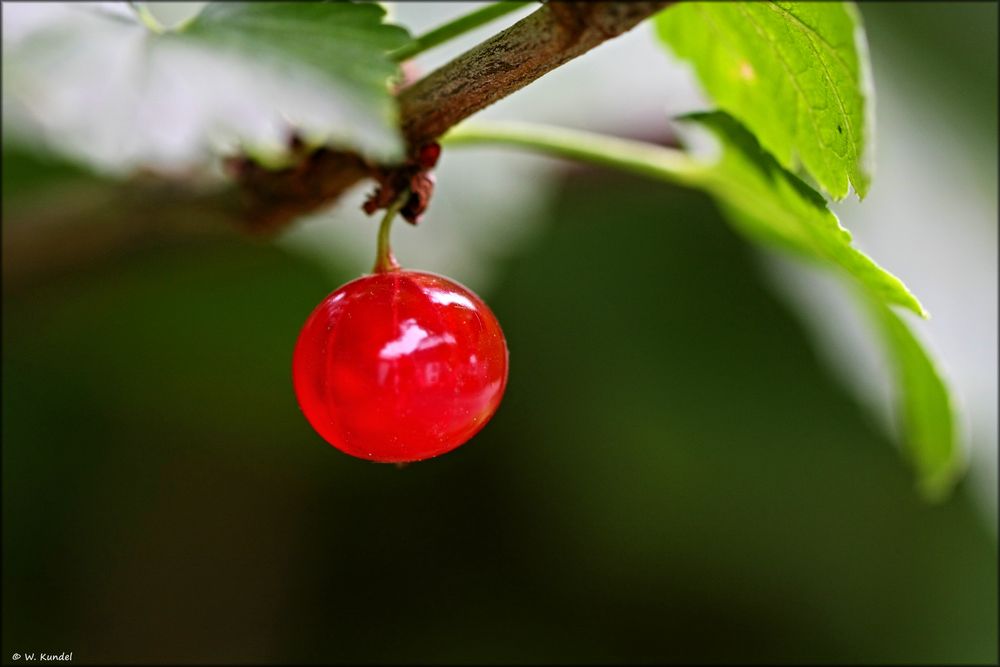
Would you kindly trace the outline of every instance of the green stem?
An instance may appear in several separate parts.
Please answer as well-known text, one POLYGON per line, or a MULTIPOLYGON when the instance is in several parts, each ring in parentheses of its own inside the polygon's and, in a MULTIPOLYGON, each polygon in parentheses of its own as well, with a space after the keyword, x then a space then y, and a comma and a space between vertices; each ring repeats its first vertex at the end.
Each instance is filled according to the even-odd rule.
POLYGON ((529 2, 499 1, 488 5, 438 27, 416 38, 407 44, 389 53, 389 57, 396 62, 400 62, 410 59, 423 52, 500 17, 533 3, 529 2))
POLYGON ((692 158, 682 151, 645 142, 622 139, 585 131, 536 124, 515 122, 479 122, 461 124, 451 129, 439 142, 445 146, 495 144, 516 146, 552 155, 615 168, 642 175, 690 186, 704 185, 709 174, 708 166, 692 158))
POLYGON ((143 2, 129 2, 129 4, 144 26, 151 31, 157 34, 161 34, 165 32, 165 28, 163 26, 143 2))
POLYGON ((399 270, 400 266, 393 255, 390 244, 390 233, 393 220, 410 196, 410 191, 406 188, 388 208, 380 224, 377 241, 376 261, 372 273, 378 273, 399 270))

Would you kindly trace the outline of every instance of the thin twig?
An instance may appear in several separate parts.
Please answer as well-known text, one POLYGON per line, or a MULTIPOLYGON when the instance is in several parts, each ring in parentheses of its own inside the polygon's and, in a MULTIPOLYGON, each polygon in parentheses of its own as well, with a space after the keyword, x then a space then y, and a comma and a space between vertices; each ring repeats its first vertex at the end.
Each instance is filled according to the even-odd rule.
POLYGON ((502 0, 487 5, 442 25, 414 39, 410 42, 390 53, 389 57, 396 62, 403 62, 447 41, 466 33, 494 20, 533 3, 530 2, 502 0))

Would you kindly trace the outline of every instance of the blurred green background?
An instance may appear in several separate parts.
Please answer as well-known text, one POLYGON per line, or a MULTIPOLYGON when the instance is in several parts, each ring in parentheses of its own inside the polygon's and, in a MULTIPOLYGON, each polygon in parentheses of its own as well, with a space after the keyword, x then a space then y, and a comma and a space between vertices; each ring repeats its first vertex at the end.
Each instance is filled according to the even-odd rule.
MULTIPOLYGON (((711 200, 697 193, 597 170, 562 166, 535 217, 531 238, 494 261, 486 298, 504 327, 511 353, 510 384, 497 417, 471 443, 439 459, 399 469, 352 460, 322 442, 299 414, 289 378, 292 349, 302 321, 321 298, 368 267, 346 254, 320 263, 288 247, 240 237, 137 233, 109 251, 81 252, 87 261, 46 263, 46 253, 3 256, 3 661, 15 652, 71 652, 80 663, 561 662, 740 662, 991 663, 997 660, 997 547, 994 518, 964 482, 946 504, 924 505, 885 430, 822 360, 802 319, 776 294, 753 251, 729 230, 711 200)), ((960 81, 969 109, 996 108, 996 6, 864 5, 871 42, 884 38, 923 82, 960 81)), ((95 177, 11 145, 4 152, 4 235, 23 233, 21 212, 43 200, 47 211, 78 205, 79 191, 95 177)), ((101 219, 43 246, 58 254, 100 236, 101 219)), ((961 121, 996 148, 996 114, 970 112, 961 121)))

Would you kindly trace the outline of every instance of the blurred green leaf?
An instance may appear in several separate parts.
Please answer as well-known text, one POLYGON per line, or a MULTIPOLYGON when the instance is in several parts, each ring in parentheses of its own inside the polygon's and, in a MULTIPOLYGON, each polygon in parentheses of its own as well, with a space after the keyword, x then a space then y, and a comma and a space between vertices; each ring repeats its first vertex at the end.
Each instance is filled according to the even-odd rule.
POLYGON ((866 154, 866 145, 871 143, 870 104, 865 103, 872 93, 866 43, 858 12, 852 3, 814 3, 762 2, 758 3, 684 2, 660 14, 655 22, 659 36, 679 57, 691 62, 706 92, 720 108, 742 122, 786 169, 794 169, 799 161, 824 190, 837 200, 847 195, 849 181, 861 198, 866 194, 871 180, 866 154))
POLYGON ((408 40, 405 29, 383 23, 384 9, 373 3, 211 3, 196 17, 174 30, 163 30, 147 12, 133 12, 125 5, 28 4, 4 7, 4 77, 5 121, 14 119, 17 132, 44 136, 51 147, 116 172, 142 165, 180 169, 205 162, 209 150, 232 150, 241 146, 260 154, 285 152, 288 132, 294 127, 308 141, 323 141, 385 160, 397 159, 403 149, 397 126, 397 110, 387 84, 398 68, 385 54, 408 40))
POLYGON ((36 195, 52 187, 69 182, 92 182, 95 177, 80 165, 47 152, 39 152, 14 143, 5 143, 0 156, 3 167, 0 183, 2 183, 3 203, 5 210, 8 205, 36 195))
POLYGON ((903 306, 924 317, 928 316, 921 304, 902 282, 853 246, 851 234, 842 227, 822 196, 799 178, 785 169, 761 146, 750 132, 725 113, 691 114, 685 118, 707 128, 721 144, 721 156, 701 177, 703 187, 715 195, 726 210, 732 222, 754 239, 791 251, 808 258, 837 265, 855 278, 881 302, 903 306))
POLYGON ((955 416, 948 388, 927 352, 904 321, 888 307, 876 301, 871 301, 871 308, 893 364, 897 380, 897 403, 903 434, 903 444, 907 455, 917 472, 919 487, 924 496, 930 500, 938 500, 946 496, 961 473, 964 462, 963 453, 956 436, 955 416))

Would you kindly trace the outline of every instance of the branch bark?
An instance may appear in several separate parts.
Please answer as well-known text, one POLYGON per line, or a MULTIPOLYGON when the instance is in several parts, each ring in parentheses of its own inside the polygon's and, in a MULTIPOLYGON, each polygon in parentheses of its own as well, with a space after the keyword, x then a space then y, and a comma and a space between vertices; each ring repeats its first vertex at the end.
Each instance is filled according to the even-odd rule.
MULTIPOLYGON (((412 154, 444 133, 451 127, 478 111, 518 90, 550 71, 606 41, 627 31, 654 13, 670 4, 667 0, 649 2, 550 2, 522 20, 403 90, 399 96, 402 130, 412 154)), ((276 172, 246 167, 247 173, 239 176, 238 183, 243 195, 243 217, 249 228, 268 231, 279 229, 300 216, 327 205, 356 183, 375 174, 376 167, 351 154, 324 150, 294 168, 276 172)))
MULTIPOLYGON (((4 234, 4 259, 42 257, 48 247, 63 266, 72 256, 63 236, 73 224, 94 216, 95 209, 125 211, 136 226, 146 219, 155 220, 160 229, 189 229, 191 221, 265 234, 280 230, 299 217, 329 205, 350 188, 367 178, 385 174, 386 167, 370 163, 353 153, 322 148, 304 156, 295 166, 280 170, 266 170, 248 160, 237 158, 229 162, 235 184, 211 191, 183 180, 148 183, 131 182, 110 187, 107 195, 88 195, 89 205, 66 207, 58 211, 46 204, 12 211, 18 231, 4 234)), ((606 41, 628 31, 649 16, 672 3, 668 0, 645 2, 576 2, 550 1, 532 14, 401 91, 399 98, 403 133, 412 155, 464 119, 606 41)), ((134 234, 124 231, 113 238, 131 244, 134 234)), ((22 261, 4 261, 5 276, 22 261)))
POLYGON ((627 31, 649 16, 671 3, 661 2, 550 2, 521 21, 457 58, 404 90, 399 97, 404 135, 411 146, 418 146, 438 138, 450 128, 474 113, 522 88, 548 72, 585 53, 596 46, 627 31))

